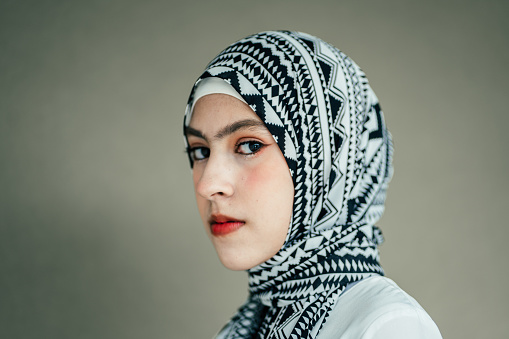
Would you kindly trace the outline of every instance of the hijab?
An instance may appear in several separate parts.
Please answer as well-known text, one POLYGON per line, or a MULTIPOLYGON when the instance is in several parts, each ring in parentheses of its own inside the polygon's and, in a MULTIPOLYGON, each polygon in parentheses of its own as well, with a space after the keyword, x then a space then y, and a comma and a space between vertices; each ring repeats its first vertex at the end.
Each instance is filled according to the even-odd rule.
MULTIPOLYGON (((383 213, 387 187, 392 175, 392 144, 379 103, 363 72, 349 57, 328 43, 305 33, 285 31, 269 31, 252 35, 232 44, 213 59, 193 87, 186 110, 185 125, 189 123, 195 101, 205 93, 215 92, 215 89, 200 90, 200 82, 208 78, 220 79, 234 90, 233 95, 247 103, 265 124, 273 136, 285 158, 291 173, 295 190, 292 220, 284 245, 278 253, 265 262, 248 270, 249 298, 219 334, 218 338, 315 338, 341 294, 348 285, 374 275, 383 275, 377 246, 384 239, 375 224, 383 213)), ((218 89, 219 94, 229 90, 218 89)))

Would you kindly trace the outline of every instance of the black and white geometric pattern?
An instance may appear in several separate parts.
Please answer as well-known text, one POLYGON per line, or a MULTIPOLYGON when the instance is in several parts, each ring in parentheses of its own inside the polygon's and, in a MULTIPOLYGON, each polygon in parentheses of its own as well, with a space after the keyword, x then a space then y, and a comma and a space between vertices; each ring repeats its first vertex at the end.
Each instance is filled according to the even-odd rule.
MULTIPOLYGON (((232 85, 262 120, 274 137, 284 155, 292 175, 295 191, 292 221, 284 246, 274 257, 248 271, 250 296, 247 301, 219 334, 218 338, 315 338, 340 294, 348 284, 373 275, 382 274, 377 246, 382 240, 381 234, 375 224, 383 213, 387 186, 392 174, 392 144, 378 101, 363 72, 349 57, 328 43, 304 33, 283 31, 271 31, 252 35, 229 46, 210 63, 200 78, 213 77, 220 78, 232 85)), ((188 103, 194 102, 192 92, 188 103)))

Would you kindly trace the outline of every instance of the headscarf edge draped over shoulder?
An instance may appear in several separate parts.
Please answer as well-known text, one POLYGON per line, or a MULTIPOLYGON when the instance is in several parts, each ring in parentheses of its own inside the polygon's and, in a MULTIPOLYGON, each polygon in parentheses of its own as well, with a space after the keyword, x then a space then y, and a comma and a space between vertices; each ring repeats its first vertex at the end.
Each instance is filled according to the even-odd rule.
MULTIPOLYGON (((373 275, 382 274, 377 246, 382 240, 381 233, 375 225, 383 213, 387 187, 392 175, 392 142, 377 98, 369 85, 365 74, 349 57, 328 43, 305 33, 284 31, 267 31, 249 36, 229 46, 213 59, 198 80, 210 77, 222 79, 234 88, 265 124, 274 137, 285 158, 293 178, 295 191, 292 221, 285 243, 280 251, 269 260, 249 270, 249 299, 219 334, 219 338, 315 338, 340 294, 348 284, 373 275)), ((185 124, 189 123, 196 84, 189 98, 185 124)))

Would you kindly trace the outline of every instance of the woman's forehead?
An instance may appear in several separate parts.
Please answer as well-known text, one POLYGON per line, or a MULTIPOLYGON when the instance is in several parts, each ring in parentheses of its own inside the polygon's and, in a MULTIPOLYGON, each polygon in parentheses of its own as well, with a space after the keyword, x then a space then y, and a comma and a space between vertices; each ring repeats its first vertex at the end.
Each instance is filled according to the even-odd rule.
POLYGON ((190 125, 204 119, 211 120, 213 121, 220 118, 222 119, 239 120, 249 118, 261 121, 261 120, 257 115, 247 104, 232 96, 227 94, 217 93, 206 95, 197 100, 192 113, 190 125))
POLYGON ((209 94, 201 98, 196 102, 188 128, 186 128, 186 134, 197 136, 198 132, 201 133, 201 137, 208 138, 214 137, 219 138, 232 134, 239 130, 248 129, 252 131, 269 132, 265 125, 255 112, 245 103, 227 94, 209 94))
POLYGON ((213 77, 210 77, 201 79, 196 83, 193 91, 192 98, 188 104, 188 113, 184 124, 189 124, 191 116, 195 106, 200 99, 208 95, 217 94, 225 94, 237 99, 242 102, 245 103, 244 99, 229 83, 222 79, 213 77))

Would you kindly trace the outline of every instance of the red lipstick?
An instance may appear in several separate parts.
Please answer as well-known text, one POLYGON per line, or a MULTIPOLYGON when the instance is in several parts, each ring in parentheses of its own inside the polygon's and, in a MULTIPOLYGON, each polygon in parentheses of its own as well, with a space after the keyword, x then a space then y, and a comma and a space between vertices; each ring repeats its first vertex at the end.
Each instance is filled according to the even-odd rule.
POLYGON ((225 235, 233 232, 237 230, 245 224, 245 222, 226 216, 222 215, 213 215, 209 222, 211 226, 211 233, 216 236, 225 235))

